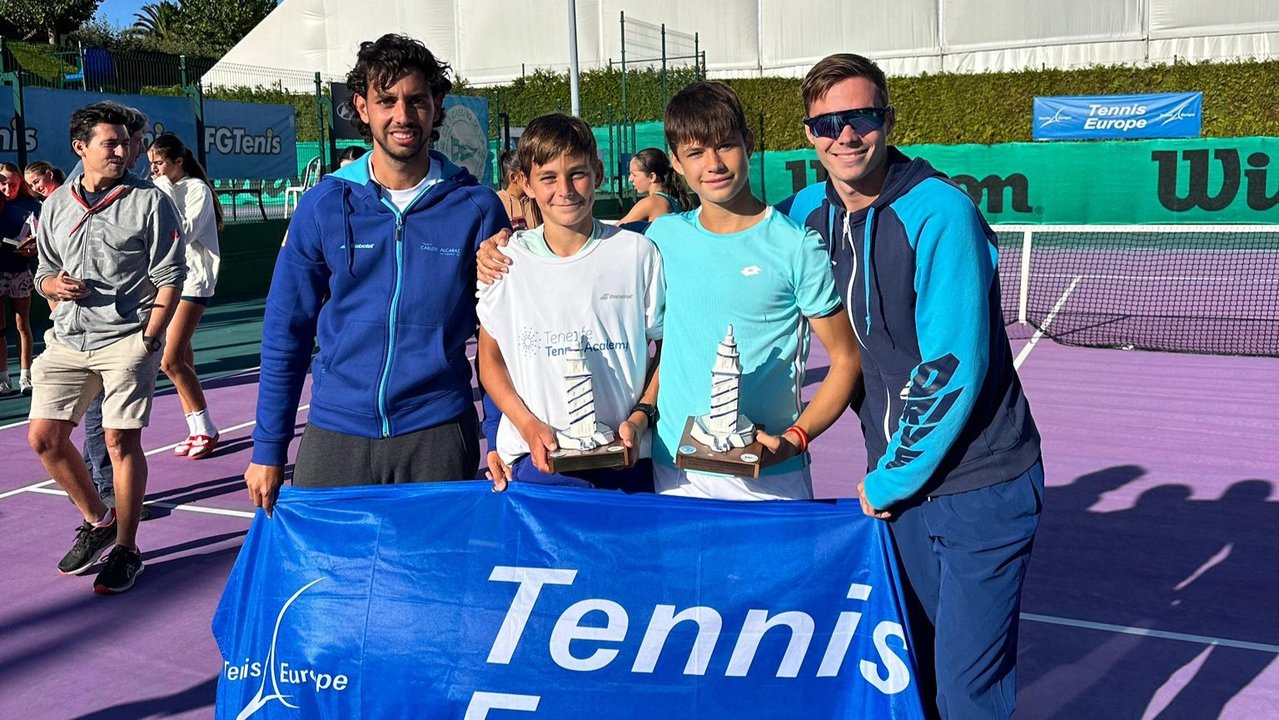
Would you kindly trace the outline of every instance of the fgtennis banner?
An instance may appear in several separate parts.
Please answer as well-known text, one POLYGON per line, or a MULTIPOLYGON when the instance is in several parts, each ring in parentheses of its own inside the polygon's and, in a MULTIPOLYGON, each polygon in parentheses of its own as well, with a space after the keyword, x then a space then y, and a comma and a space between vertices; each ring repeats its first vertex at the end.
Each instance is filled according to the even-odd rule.
POLYGON ((736 503, 523 485, 495 494, 485 482, 282 491, 274 516, 254 519, 212 622, 222 656, 216 707, 217 718, 457 718, 465 720, 679 718, 922 718, 911 646, 903 619, 903 601, 886 527, 849 502, 736 503))
POLYGON ((204 142, 208 174, 214 178, 256 179, 293 178, 297 172, 296 111, 293 105, 234 102, 214 100, 204 100, 204 142))
POLYGON ((1034 97, 1033 102, 1033 139, 1038 140, 1075 140, 1185 138, 1199 137, 1201 133, 1203 95, 1199 92, 1184 93, 1138 94, 1122 95, 1034 97))

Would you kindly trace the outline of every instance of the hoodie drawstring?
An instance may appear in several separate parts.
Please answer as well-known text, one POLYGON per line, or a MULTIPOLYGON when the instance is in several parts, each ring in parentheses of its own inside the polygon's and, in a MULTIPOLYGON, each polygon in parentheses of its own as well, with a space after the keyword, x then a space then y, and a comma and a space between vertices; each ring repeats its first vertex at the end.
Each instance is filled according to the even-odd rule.
POLYGON ((867 334, 869 335, 872 325, 871 300, 871 285, 875 276, 872 247, 874 235, 875 209, 873 206, 869 208, 865 223, 863 255, 863 265, 865 300, 866 309, 865 316, 867 334))
POLYGON ((350 190, 347 186, 347 183, 342 183, 342 194, 343 224, 345 236, 345 243, 347 251, 348 267, 348 272, 350 276, 355 277, 354 269, 355 247, 354 239, 350 224, 350 190))

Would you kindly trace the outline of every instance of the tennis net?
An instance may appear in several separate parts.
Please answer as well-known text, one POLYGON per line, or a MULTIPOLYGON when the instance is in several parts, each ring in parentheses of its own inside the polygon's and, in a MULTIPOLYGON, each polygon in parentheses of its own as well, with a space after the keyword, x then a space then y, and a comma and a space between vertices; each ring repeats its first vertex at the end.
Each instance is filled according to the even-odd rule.
POLYGON ((1029 325, 1058 342, 1070 345, 1228 355, 1279 356, 1279 225, 1062 226, 1058 225, 996 225, 1000 254, 999 268, 1005 324, 1029 325))

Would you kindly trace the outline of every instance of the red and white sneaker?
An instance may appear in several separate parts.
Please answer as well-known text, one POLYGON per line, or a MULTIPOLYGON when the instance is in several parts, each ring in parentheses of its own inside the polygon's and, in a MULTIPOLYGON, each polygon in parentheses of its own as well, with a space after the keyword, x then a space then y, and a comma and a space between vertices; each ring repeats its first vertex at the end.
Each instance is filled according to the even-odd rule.
POLYGON ((189 436, 189 437, 175 446, 172 454, 177 457, 185 457, 189 456, 195 436, 189 436))
POLYGON ((190 443, 188 457, 192 459, 200 459, 207 456, 217 447, 220 435, 216 434, 212 436, 202 435, 195 435, 188 439, 190 443))

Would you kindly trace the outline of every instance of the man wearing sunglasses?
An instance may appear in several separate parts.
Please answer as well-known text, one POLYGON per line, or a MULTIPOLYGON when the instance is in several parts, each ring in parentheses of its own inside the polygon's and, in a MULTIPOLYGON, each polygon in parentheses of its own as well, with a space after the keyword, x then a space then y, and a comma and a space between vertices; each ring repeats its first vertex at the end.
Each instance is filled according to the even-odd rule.
POLYGON ((888 143, 896 118, 882 71, 866 57, 842 53, 823 59, 807 74, 802 86, 808 136, 829 179, 802 191, 778 208, 821 233, 829 248, 838 286, 859 340, 866 395, 855 403, 865 435, 869 468, 858 489, 864 513, 888 522, 905 575, 921 694, 936 701, 931 714, 943 718, 1008 718, 1014 710, 1017 631, 1021 591, 1042 504, 1043 480, 1039 436, 1015 370, 1001 315, 994 235, 969 197, 926 161, 909 158, 888 143))

